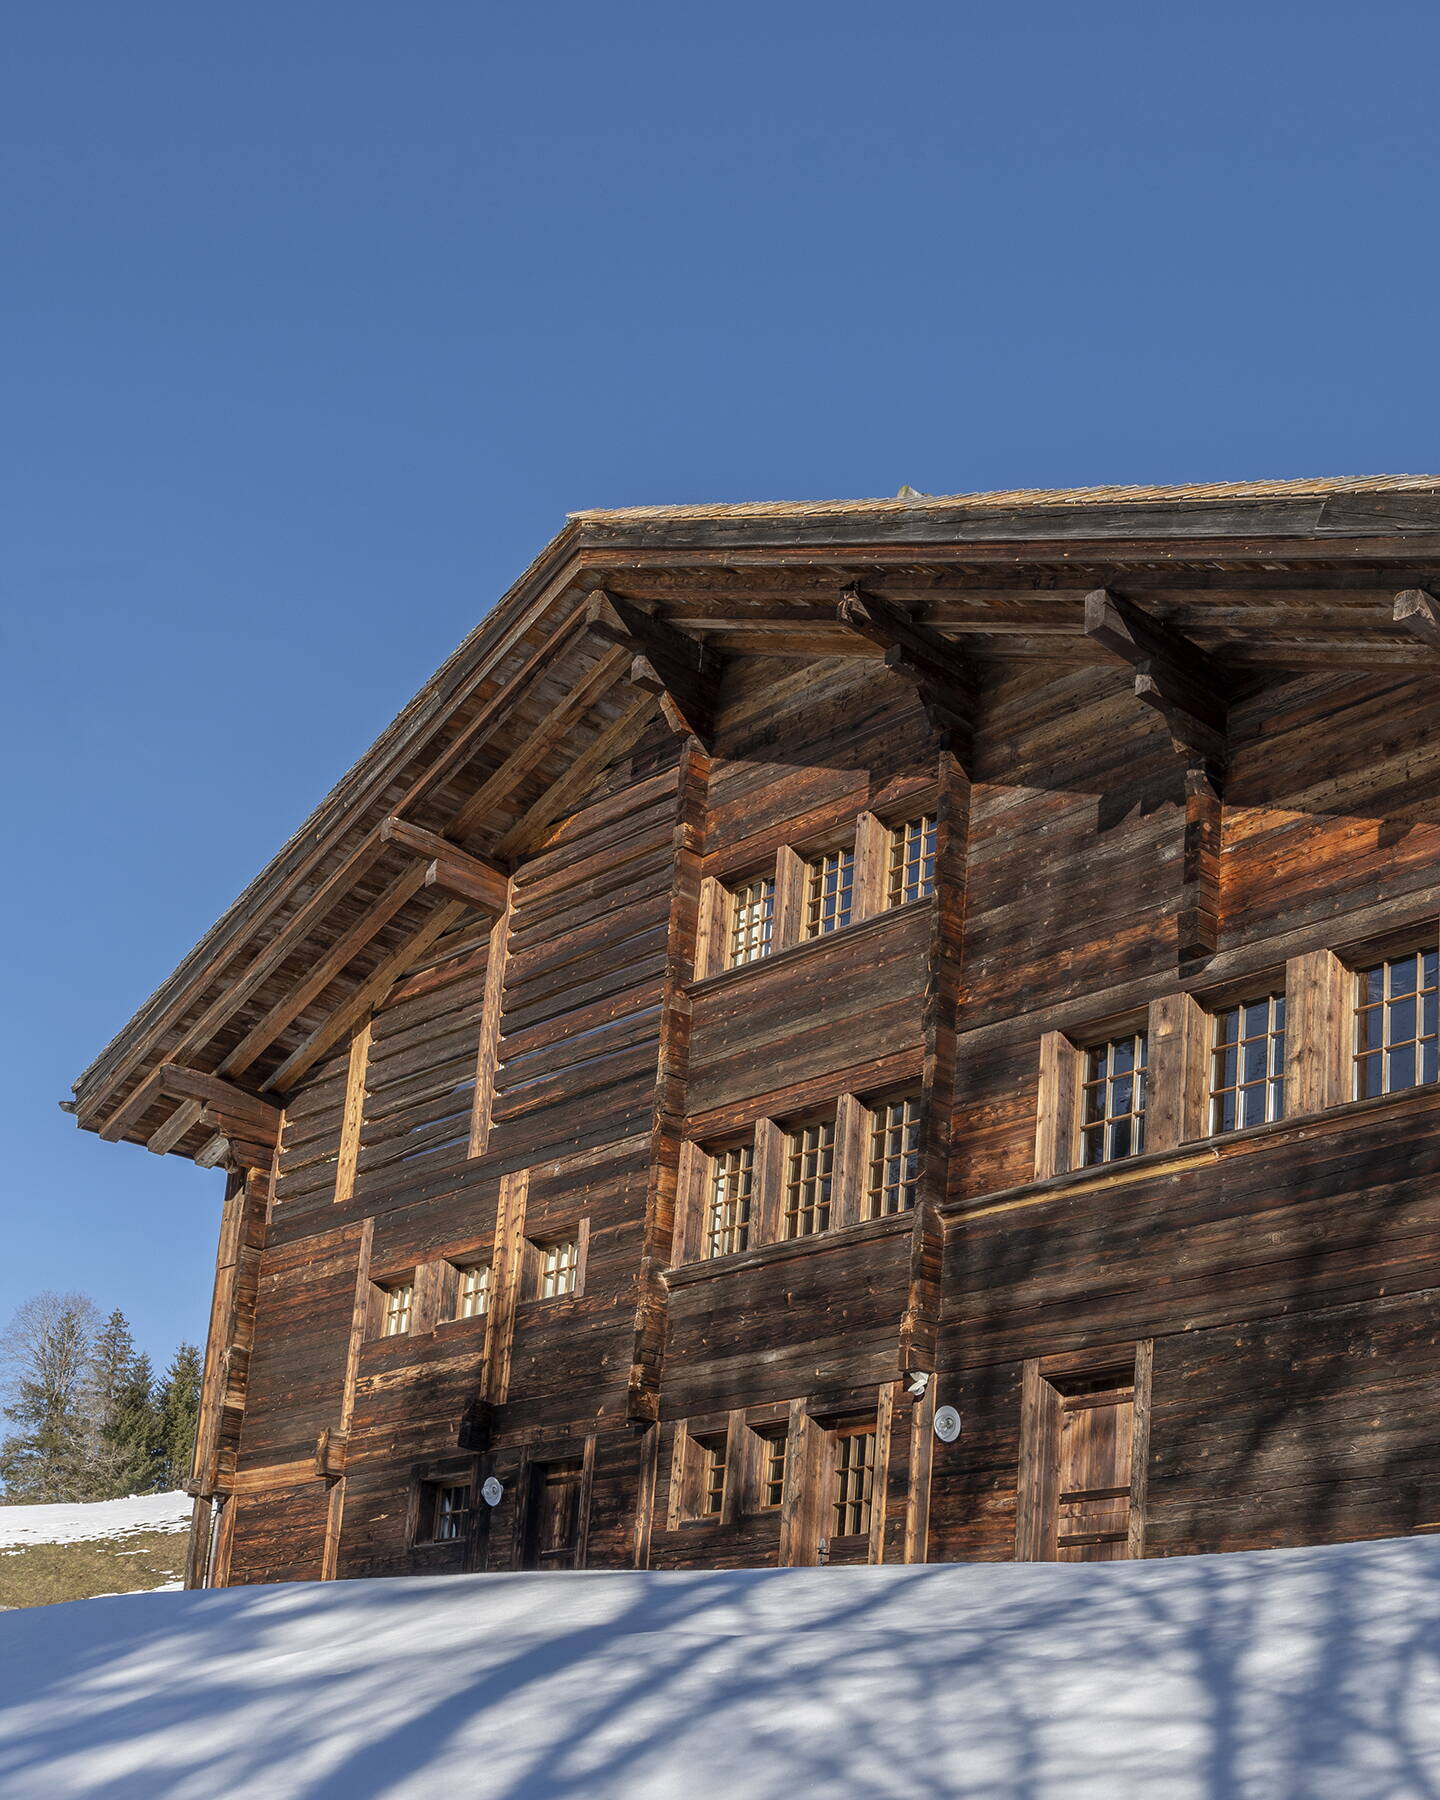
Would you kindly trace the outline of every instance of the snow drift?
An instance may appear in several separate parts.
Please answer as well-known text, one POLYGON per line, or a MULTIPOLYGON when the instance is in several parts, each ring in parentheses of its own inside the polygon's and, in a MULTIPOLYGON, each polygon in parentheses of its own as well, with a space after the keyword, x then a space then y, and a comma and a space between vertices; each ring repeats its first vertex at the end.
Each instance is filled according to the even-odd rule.
POLYGON ((0 1616, 0 1793, 8 1800, 418 1799, 452 1793, 470 1800, 803 1800, 809 1796, 957 1796, 981 1800, 1414 1800, 1440 1793, 1440 1539, 1421 1538, 1360 1545, 1111 1565, 937 1565, 878 1569, 505 1575, 298 1585, 86 1601, 0 1616))
POLYGON ((108 1501, 65 1504, 22 1504, 0 1505, 0 1548, 41 1544, 54 1544, 106 1540, 134 1532, 177 1531, 189 1528, 194 1502, 181 1490, 108 1501))

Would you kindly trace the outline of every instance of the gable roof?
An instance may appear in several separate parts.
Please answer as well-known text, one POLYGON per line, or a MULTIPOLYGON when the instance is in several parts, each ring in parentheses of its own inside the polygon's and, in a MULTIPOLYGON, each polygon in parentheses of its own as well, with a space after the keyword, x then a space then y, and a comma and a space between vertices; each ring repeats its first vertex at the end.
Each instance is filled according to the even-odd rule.
POLYGON ((156 1075, 170 1064, 262 1096, 279 1097, 336 1041, 336 1028, 373 987, 455 922, 444 892, 426 885, 414 845, 386 831, 391 818, 499 868, 536 853, 583 789, 649 733, 663 731, 663 697, 638 682, 634 651, 595 631, 586 606, 597 588, 627 597, 677 644, 703 656, 877 654, 836 619, 835 600, 848 583, 878 588, 976 656, 1088 657, 1078 604, 1086 586, 1155 582, 1271 581, 1279 570, 1337 584, 1336 600, 1320 612, 1299 602, 1249 636, 1235 627, 1246 594, 1173 614, 1207 646, 1283 669, 1368 656, 1373 667, 1412 663, 1430 653, 1392 626, 1384 583, 1424 586, 1426 568, 1440 567, 1440 476, 1381 476, 1322 480, 1034 491, 878 500, 651 507, 578 512, 77 1081, 72 1109, 82 1127, 193 1157, 215 1142, 202 1098, 169 1092, 156 1075))

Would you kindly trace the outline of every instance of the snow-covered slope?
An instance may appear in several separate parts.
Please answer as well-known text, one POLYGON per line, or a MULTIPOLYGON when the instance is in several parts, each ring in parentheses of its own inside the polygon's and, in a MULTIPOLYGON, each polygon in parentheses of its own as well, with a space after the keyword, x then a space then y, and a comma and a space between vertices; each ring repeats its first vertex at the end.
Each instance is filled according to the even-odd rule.
POLYGON ((1309 1550, 1094 1566, 1006 1565, 679 1574, 584 1573, 397 1580, 136 1596, 0 1615, 0 1793, 8 1800, 364 1800, 462 1795, 465 1800, 789 1800, 950 1796, 979 1800, 1413 1800, 1440 1794, 1440 1539, 1417 1539, 1309 1550))
POLYGON ((58 1544, 109 1539, 134 1531, 177 1531, 189 1528, 194 1501, 181 1491, 88 1503, 43 1505, 0 1505, 0 1547, 40 1544, 58 1544))

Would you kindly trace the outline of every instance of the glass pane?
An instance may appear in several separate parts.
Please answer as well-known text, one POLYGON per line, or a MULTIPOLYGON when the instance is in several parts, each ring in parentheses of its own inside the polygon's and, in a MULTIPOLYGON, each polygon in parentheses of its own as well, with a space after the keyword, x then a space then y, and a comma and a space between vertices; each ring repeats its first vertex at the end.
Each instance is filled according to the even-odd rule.
POLYGON ((1243 1078, 1247 1083, 1261 1080, 1268 1072, 1269 1060, 1269 1040, 1262 1037, 1250 1041, 1244 1046, 1243 1067, 1243 1078))
POLYGON ((1236 1009, 1229 1009, 1217 1015, 1216 1043, 1221 1046, 1233 1043, 1237 1034, 1238 1013, 1236 1009))
POLYGON ((1248 1004, 1243 1009, 1243 1035, 1247 1037, 1261 1036, 1267 1031, 1269 1020, 1269 1000, 1248 1004))
POLYGON ((1422 1002, 1422 1015, 1423 1035, 1427 1037, 1435 1036, 1437 1029, 1437 995, 1432 992, 1425 995, 1422 1002))
POLYGON ((1437 963, 1440 963, 1440 952, 1432 950, 1423 953, 1422 961, 1423 977, 1423 985, 1428 988, 1436 987, 1437 980, 1437 963))
POLYGON ((1413 1044, 1407 1044, 1388 1052, 1388 1087, 1391 1092, 1414 1086, 1416 1081, 1416 1065, 1415 1048, 1413 1044))
POLYGON ((1132 1124, 1129 1118, 1116 1120, 1112 1128, 1111 1145, 1112 1158, 1118 1159, 1131 1155, 1132 1143, 1132 1124))
POLYGON ((1437 1079, 1437 1044, 1433 1039, 1426 1042, 1422 1047, 1421 1070, 1421 1080, 1426 1083, 1434 1083, 1437 1079))
POLYGON ((1218 1107, 1217 1128, 1222 1131, 1234 1130, 1236 1121, 1235 1094, 1232 1089, 1219 1096, 1218 1107))
POLYGON ((1105 1128, 1096 1126, 1088 1129, 1083 1133, 1083 1163, 1088 1166, 1104 1160, 1103 1137, 1105 1128))
POLYGON ((1413 997, 1394 1001, 1388 1010, 1388 1041, 1392 1044, 1400 1044, 1413 1039, 1416 1035, 1416 1003, 1413 997))
POLYGON ((1413 956, 1398 959, 1389 965, 1390 979, 1390 992, 1392 996, 1406 995, 1414 992, 1416 987, 1417 967, 1417 958, 1413 956))
POLYGON ((1085 1087, 1084 1093, 1084 1121, 1089 1123, 1102 1119, 1104 1115, 1104 1087, 1099 1085, 1085 1087))
POLYGON ((1381 1060, 1379 1052, 1373 1052, 1358 1059, 1358 1095, 1363 1098, 1379 1094, 1383 1091, 1382 1086, 1380 1064, 1381 1060))
POLYGON ((1234 1087, 1237 1079, 1237 1050, 1233 1046, 1217 1053, 1216 1060, 1217 1065, 1215 1079, 1215 1085, 1220 1088, 1234 1087))
POLYGON ((1284 1117, 1283 1086, 1283 1078, 1270 1081, 1270 1105, 1271 1117, 1278 1120, 1284 1117))
POLYGON ((1113 1083, 1111 1090, 1111 1111, 1115 1114, 1124 1114, 1133 1110, 1132 1103, 1134 1082, 1129 1074, 1118 1077, 1113 1083))
POLYGON ((1280 995, 1275 998, 1274 1005, 1274 1026, 1277 1031, 1283 1028, 1285 1017, 1285 1009, 1286 1001, 1284 995, 1280 995))
POLYGON ((1384 998, 1384 964, 1363 973, 1361 977, 1362 996, 1364 1004, 1376 1004, 1384 998))
POLYGON ((1368 1049, 1378 1048, 1382 1042, 1384 1011, 1380 1006, 1367 1009, 1361 1013, 1359 1043, 1361 1048, 1368 1049))
POLYGON ((1134 1039, 1122 1039, 1114 1042, 1111 1047, 1113 1069, 1116 1074, 1126 1074, 1134 1068, 1134 1039))
POLYGON ((1243 1125, 1248 1126, 1257 1125, 1265 1122, 1266 1110, 1266 1090, 1263 1084, 1243 1089, 1243 1125))

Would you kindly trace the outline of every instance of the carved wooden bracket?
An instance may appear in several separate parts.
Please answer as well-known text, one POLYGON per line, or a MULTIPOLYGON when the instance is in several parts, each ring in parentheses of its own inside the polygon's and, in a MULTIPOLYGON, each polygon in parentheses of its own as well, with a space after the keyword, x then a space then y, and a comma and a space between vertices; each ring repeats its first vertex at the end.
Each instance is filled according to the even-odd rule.
POLYGON ((677 733, 696 737, 707 750, 711 746, 719 663, 714 653, 680 630, 619 597, 600 590, 591 595, 586 605, 585 624, 594 634, 633 654, 628 677, 636 687, 659 696, 666 720, 677 733))
POLYGON ((977 676, 974 663, 931 628, 916 622, 889 603, 856 587, 845 590, 836 609, 839 621, 884 650, 884 664, 913 685, 930 725, 941 737, 967 774, 970 769, 977 676))
POLYGON ((1085 597, 1084 629, 1086 636, 1134 669, 1135 696, 1161 713, 1176 751, 1190 768, 1203 767, 1213 785, 1223 781, 1226 751, 1227 685, 1223 671, 1206 652, 1132 603, 1099 588, 1085 597))
POLYGON ((379 834, 382 842, 396 845, 430 861, 424 873, 423 884, 451 898, 463 901, 484 913, 497 916, 504 911, 508 896, 508 876, 496 866, 470 854, 448 839, 393 816, 383 820, 379 834))
POLYGON ((268 1168, 277 1142, 281 1114, 279 1107, 215 1075, 165 1062, 155 1069, 99 1131, 102 1138, 117 1142, 160 1100, 178 1100, 188 1130, 200 1123, 213 1129, 215 1149, 206 1166, 226 1163, 235 1168, 268 1168))
POLYGON ((1440 651, 1440 601, 1424 589, 1406 589, 1394 596, 1393 621, 1430 649, 1440 651))

